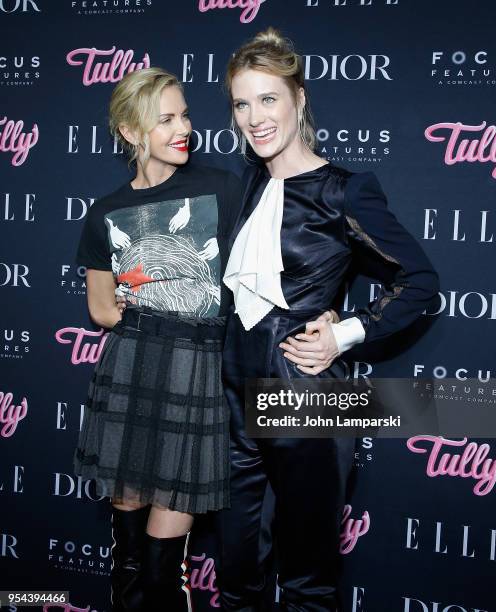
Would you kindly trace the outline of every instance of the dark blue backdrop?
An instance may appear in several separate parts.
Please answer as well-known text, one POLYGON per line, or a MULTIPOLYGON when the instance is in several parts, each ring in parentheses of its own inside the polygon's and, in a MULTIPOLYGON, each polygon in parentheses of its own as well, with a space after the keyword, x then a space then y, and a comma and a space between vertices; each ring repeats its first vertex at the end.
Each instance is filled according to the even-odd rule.
MULTIPOLYGON (((223 69, 233 48, 268 24, 284 30, 305 57, 308 83, 322 154, 347 169, 376 171, 396 215, 421 242, 440 274, 442 287, 437 313, 433 310, 397 342, 354 354, 353 374, 406 377, 429 376, 458 378, 461 391, 464 377, 475 379, 494 375, 494 333, 496 310, 494 287, 495 177, 494 110, 496 79, 496 51, 493 2, 458 0, 234 0, 230 1, 90 0, 0 0, 0 285, 1 289, 0 352, 0 588, 68 589, 72 606, 65 609, 109 610, 110 529, 108 500, 96 500, 92 483, 79 482, 72 474, 72 458, 88 383, 100 340, 86 312, 84 270, 76 270, 74 255, 87 207, 98 197, 116 188, 131 175, 108 135, 105 121, 112 82, 131 61, 167 67, 183 80, 196 134, 196 160, 241 172, 244 164, 229 130, 229 107, 222 89, 223 69), (445 123, 431 130, 444 141, 426 138, 427 127, 445 123), (457 121, 460 133, 447 142, 457 121), (100 51, 89 65, 89 49, 100 51), (99 70, 96 62, 113 65, 99 70)), ((492 440, 486 440, 488 485, 483 495, 473 491, 483 466, 470 465, 464 478, 426 472, 432 443, 418 442, 429 452, 414 455, 403 440, 363 440, 357 443, 355 482, 343 523, 345 612, 465 612, 496 610, 493 582, 496 554, 495 492, 496 460, 492 440)), ((201 611, 217 604, 208 521, 196 530, 192 559, 194 596, 201 611)), ((357 279, 344 306, 367 302, 372 281, 357 279)), ((466 394, 475 396, 484 382, 474 381, 466 394)), ((461 456, 464 446, 442 450, 461 456)))

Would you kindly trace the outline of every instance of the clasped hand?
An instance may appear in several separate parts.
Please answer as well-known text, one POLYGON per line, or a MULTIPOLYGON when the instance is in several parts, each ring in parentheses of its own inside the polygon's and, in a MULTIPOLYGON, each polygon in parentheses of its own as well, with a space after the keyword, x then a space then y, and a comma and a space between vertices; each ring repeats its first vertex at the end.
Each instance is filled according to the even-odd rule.
POLYGON ((330 324, 339 322, 339 317, 335 311, 326 311, 314 321, 310 321, 306 325, 305 333, 299 333, 295 337, 289 336, 286 341, 279 344, 279 347, 284 350, 284 357, 295 364, 303 372, 310 375, 316 375, 328 368, 339 355, 337 344, 330 324))
MULTIPOLYGON (((284 357, 295 364, 303 372, 310 375, 316 375, 328 368, 339 355, 339 351, 330 324, 339 322, 339 317, 334 310, 324 312, 315 321, 311 321, 306 324, 305 333, 298 334, 294 337, 290 336, 285 341, 280 343, 279 347, 284 350, 284 357)), ((121 315, 126 307, 125 297, 116 295, 116 302, 121 315)))

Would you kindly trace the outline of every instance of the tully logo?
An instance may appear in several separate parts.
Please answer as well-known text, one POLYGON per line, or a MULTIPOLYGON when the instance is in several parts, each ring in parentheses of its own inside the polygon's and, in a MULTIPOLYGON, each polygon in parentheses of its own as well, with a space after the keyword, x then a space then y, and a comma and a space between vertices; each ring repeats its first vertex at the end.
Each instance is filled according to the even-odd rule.
POLYGON ((84 66, 83 71, 83 85, 88 86, 98 83, 115 83, 119 81, 128 73, 145 68, 150 68, 150 57, 146 52, 140 62, 134 61, 134 50, 131 49, 124 51, 113 46, 110 50, 99 50, 94 47, 90 48, 80 48, 72 50, 67 54, 66 59, 69 65, 74 66, 84 66), (108 61, 97 61, 97 58, 104 58, 108 61))
POLYGON ((28 404, 26 398, 22 399, 21 403, 17 407, 13 401, 13 393, 8 393, 0 392, 0 436, 5 438, 10 437, 14 434, 19 422, 26 417, 28 410, 28 404))
POLYGON ((98 332, 89 331, 84 328, 67 327, 61 329, 56 332, 55 337, 58 343, 72 345, 71 360, 72 365, 78 365, 82 363, 88 363, 93 364, 97 363, 109 333, 104 333, 103 328, 98 332), (91 342, 92 339, 97 342, 91 342), (85 339, 90 341, 84 341, 85 339))
POLYGON ((249 23, 254 20, 258 13, 261 5, 266 0, 199 0, 199 7, 200 12, 206 12, 213 9, 241 9, 240 22, 243 23, 249 23))
MULTIPOLYGON (((427 127, 424 134, 427 140, 431 142, 447 142, 444 160, 445 164, 450 165, 463 162, 479 162, 483 163, 490 162, 496 163, 496 126, 492 125, 486 126, 486 120, 479 125, 466 125, 460 122, 455 123, 447 122, 438 123, 427 127), (464 138, 462 132, 474 133, 475 132, 483 132, 479 138, 470 138, 466 133, 464 138), (449 137, 444 134, 439 135, 443 130, 447 130, 449 137)), ((496 179, 496 165, 492 171, 492 177, 496 179)))
POLYGON ((490 447, 488 443, 479 444, 475 442, 467 443, 468 439, 452 440, 438 436, 424 435, 411 437, 407 442, 407 446, 411 452, 422 454, 428 454, 426 472, 429 477, 447 476, 452 477, 470 478, 476 481, 473 489, 474 495, 483 496, 489 494, 493 489, 496 482, 496 460, 487 457, 490 451, 490 447), (461 454, 449 452, 449 449, 463 448, 461 454), (442 449, 448 451, 441 454, 442 449))
POLYGON ((19 166, 24 163, 29 153, 30 149, 34 147, 38 141, 39 133, 37 124, 34 124, 32 130, 28 132, 24 132, 24 123, 22 120, 14 121, 4 116, 0 121, 0 127, 4 127, 0 134, 0 151, 5 152, 12 152, 13 156, 11 162, 13 166, 19 166))
POLYGON ((364 512, 361 519, 354 519, 350 517, 352 509, 351 505, 346 504, 343 511, 343 516, 341 525, 340 542, 340 554, 348 554, 353 550, 358 540, 358 538, 367 533, 370 527, 370 517, 368 511, 364 512))

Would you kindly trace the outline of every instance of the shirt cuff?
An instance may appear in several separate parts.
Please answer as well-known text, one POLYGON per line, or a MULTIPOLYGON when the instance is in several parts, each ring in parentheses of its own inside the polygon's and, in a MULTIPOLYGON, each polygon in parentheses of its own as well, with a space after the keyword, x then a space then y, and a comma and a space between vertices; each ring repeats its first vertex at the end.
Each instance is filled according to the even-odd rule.
POLYGON ((351 317, 338 323, 331 323, 331 328, 334 335, 339 352, 341 354, 349 350, 356 344, 362 343, 365 338, 365 331, 359 318, 355 317, 351 317))

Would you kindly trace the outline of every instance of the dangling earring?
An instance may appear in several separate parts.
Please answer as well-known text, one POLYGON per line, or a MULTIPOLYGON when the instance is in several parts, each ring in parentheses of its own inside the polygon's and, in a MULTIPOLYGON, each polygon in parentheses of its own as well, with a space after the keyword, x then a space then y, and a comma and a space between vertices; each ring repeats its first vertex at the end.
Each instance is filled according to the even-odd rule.
POLYGON ((303 116, 304 111, 302 108, 298 108, 298 126, 300 137, 304 144, 308 147, 308 144, 306 140, 304 114, 303 116))

